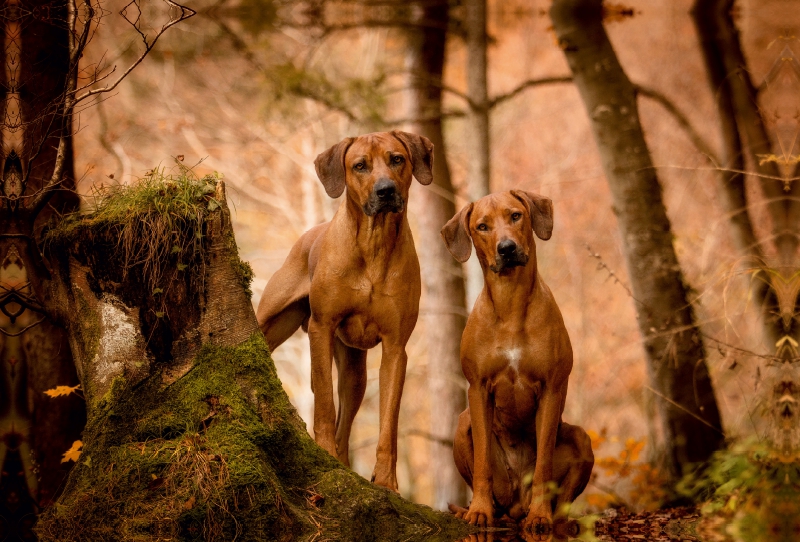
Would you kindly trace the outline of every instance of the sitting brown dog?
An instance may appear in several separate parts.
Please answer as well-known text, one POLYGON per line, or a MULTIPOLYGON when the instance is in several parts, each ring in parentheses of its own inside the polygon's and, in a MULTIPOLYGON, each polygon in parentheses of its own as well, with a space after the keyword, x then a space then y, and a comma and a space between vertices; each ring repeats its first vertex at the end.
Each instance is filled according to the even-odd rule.
POLYGON ((376 133, 346 139, 319 155, 315 161, 316 172, 328 195, 334 198, 346 191, 346 195, 333 219, 306 232, 295 244, 282 267, 271 277, 262 295, 257 312, 259 325, 271 350, 277 348, 302 325, 309 335, 311 351, 311 383, 314 394, 314 429, 316 443, 349 466, 349 437, 353 421, 363 399, 367 382, 366 350, 382 342, 383 350, 380 371, 379 439, 373 482, 397 491, 396 472, 398 418, 407 362, 406 344, 417 321, 421 289, 420 268, 406 214, 409 190, 413 176, 424 185, 432 183, 433 145, 426 137, 394 130, 389 133, 376 133), (335 411, 332 378, 332 357, 338 369, 339 413, 335 411))
POLYGON ((550 199, 525 191, 514 190, 487 196, 465 207, 444 226, 442 234, 449 250, 459 262, 469 259, 473 243, 485 277, 484 289, 477 299, 464 330, 461 346, 462 369, 469 383, 468 408, 460 416, 454 443, 454 456, 460 473, 474 493, 469 509, 450 507, 471 524, 492 525, 495 514, 506 514, 515 520, 523 519, 523 528, 550 525, 555 507, 573 501, 584 489, 589 481, 594 461, 590 439, 583 429, 561 421, 573 359, 571 344, 559 309, 549 289, 538 273, 533 232, 544 241, 550 238, 553 225, 553 207, 550 199), (557 497, 553 498, 548 484, 554 481, 559 486, 557 497))

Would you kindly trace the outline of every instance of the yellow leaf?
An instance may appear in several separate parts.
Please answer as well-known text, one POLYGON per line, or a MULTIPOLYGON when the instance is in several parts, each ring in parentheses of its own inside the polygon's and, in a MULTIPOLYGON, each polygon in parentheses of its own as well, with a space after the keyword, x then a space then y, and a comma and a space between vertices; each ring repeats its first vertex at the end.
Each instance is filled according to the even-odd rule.
POLYGON ((72 447, 64 453, 62 458, 61 463, 65 463, 69 461, 77 461, 81 454, 82 441, 78 440, 73 442, 72 447))
POLYGON ((633 445, 629 445, 630 453, 630 461, 636 461, 639 457, 645 445, 645 440, 640 441, 636 441, 633 445))
POLYGON ((596 450, 607 440, 604 432, 598 433, 592 430, 588 430, 587 433, 590 438, 591 442, 592 449, 596 450))
POLYGON ((80 389, 80 385, 77 385, 73 387, 67 386, 58 386, 52 389, 44 391, 45 394, 51 397, 67 396, 73 393, 77 393, 80 389))

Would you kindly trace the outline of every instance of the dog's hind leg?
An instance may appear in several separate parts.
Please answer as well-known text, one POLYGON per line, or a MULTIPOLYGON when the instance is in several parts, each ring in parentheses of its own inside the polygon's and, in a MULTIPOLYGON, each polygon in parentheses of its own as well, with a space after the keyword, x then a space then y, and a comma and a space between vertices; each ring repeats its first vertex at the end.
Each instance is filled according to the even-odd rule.
POLYGON ((560 491, 556 500, 556 512, 560 509, 562 504, 571 503, 584 491, 590 479, 594 463, 594 457, 591 445, 591 440, 587 433, 580 427, 562 422, 559 428, 554 456, 554 479, 558 481, 560 491))
POLYGON ((305 329, 310 314, 309 297, 311 280, 309 269, 309 260, 314 243, 327 228, 327 224, 322 224, 306 232, 291 249, 284 263, 268 281, 258 305, 257 318, 259 326, 271 351, 287 340, 302 324, 305 329))
POLYGON ((260 326, 270 350, 273 351, 290 337, 308 319, 310 312, 308 297, 304 297, 286 306, 282 311, 265 321, 264 325, 260 326))
POLYGON ((291 266, 287 257, 287 263, 274 274, 269 281, 260 300, 257 312, 257 318, 259 326, 271 351, 287 340, 307 319, 310 315, 310 310, 308 298, 310 287, 310 281, 307 273, 298 273, 295 266, 291 266))
POLYGON ((454 441, 453 448, 454 460, 458 471, 469 487, 472 488, 472 481, 474 465, 474 452, 472 439, 470 413, 468 408, 459 415, 454 441))
POLYGON ((338 375, 338 387, 339 407, 336 422, 336 434, 335 438, 338 458, 345 465, 350 466, 349 455, 349 439, 354 418, 364 398, 367 381, 366 359, 367 355, 366 351, 346 346, 337 336, 335 341, 334 352, 338 375))

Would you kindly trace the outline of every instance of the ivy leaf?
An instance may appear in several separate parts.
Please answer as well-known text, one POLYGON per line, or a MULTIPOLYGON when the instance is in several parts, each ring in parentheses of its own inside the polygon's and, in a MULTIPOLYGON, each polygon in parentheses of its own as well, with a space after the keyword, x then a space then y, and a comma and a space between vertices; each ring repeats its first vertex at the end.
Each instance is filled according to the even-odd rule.
POLYGON ((187 268, 187 264, 179 263, 177 265, 177 269, 180 271, 182 271, 186 269, 187 268))
POLYGON ((50 397, 67 396, 74 393, 77 395, 77 393, 81 388, 80 384, 73 387, 67 386, 58 386, 52 389, 43 392, 50 397))
POLYGON ((81 450, 83 443, 79 440, 75 440, 69 450, 64 453, 62 458, 61 463, 65 463, 71 461, 77 461, 81 454, 81 450))
POLYGON ((181 251, 181 249, 178 245, 174 245, 171 250, 172 255, 181 251))
POLYGON ((158 319, 163 317, 165 313, 161 311, 158 311, 156 312, 155 313, 158 319))
POLYGON ((163 293, 163 289, 161 288, 154 288, 152 292, 153 296, 154 295, 158 294, 163 293))
POLYGON ((209 211, 213 211, 220 207, 220 205, 214 198, 210 199, 208 205, 208 209, 209 211))

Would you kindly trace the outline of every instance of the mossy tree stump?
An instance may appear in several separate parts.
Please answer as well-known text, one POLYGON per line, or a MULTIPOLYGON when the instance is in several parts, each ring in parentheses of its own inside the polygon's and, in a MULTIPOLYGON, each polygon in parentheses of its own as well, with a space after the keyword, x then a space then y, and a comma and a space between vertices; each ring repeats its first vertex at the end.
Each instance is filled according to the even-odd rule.
POLYGON ((222 180, 210 176, 199 180, 184 168, 176 179, 157 171, 133 187, 117 187, 102 193, 95 211, 66 219, 48 234, 45 252, 52 276, 49 309, 66 329, 87 403, 88 421, 83 435, 84 449, 58 502, 42 516, 36 528, 41 540, 300 540, 304 539, 381 540, 407 539, 454 540, 470 531, 462 521, 410 502, 359 477, 315 444, 285 394, 256 323, 248 290, 251 271, 238 257, 222 180))

